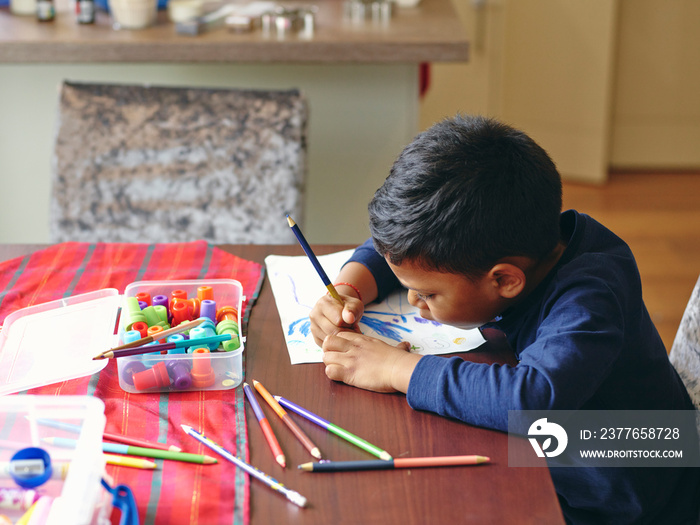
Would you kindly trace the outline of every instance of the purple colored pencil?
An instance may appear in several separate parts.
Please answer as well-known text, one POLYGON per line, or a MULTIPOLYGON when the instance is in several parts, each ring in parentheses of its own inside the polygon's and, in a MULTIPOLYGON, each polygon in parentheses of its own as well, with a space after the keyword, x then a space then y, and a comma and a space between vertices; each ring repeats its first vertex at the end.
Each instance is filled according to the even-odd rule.
POLYGON ((387 452, 359 437, 336 425, 328 421, 300 406, 280 396, 274 396, 278 403, 282 406, 301 416, 334 434, 346 440, 364 450, 378 457, 383 460, 391 460, 392 456, 387 452))
POLYGON ((106 351, 92 359, 95 360, 110 358, 114 358, 138 355, 146 353, 167 351, 179 348, 224 342, 232 339, 231 334, 222 334, 213 336, 162 343, 154 345, 147 345, 129 348, 106 351))

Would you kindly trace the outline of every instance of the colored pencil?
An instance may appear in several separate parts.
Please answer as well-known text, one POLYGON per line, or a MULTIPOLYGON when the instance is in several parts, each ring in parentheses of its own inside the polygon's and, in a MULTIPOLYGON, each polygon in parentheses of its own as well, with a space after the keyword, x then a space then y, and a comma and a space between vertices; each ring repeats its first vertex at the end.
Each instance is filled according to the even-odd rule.
POLYGON ((310 453, 314 457, 318 459, 322 458, 321 454, 318 448, 310 439, 294 422, 287 413, 262 384, 255 380, 252 381, 255 388, 272 408, 302 444, 310 453))
POLYGON ((119 434, 104 432, 102 437, 107 440, 130 445, 146 448, 158 449, 166 451, 180 452, 181 448, 174 445, 163 444, 158 442, 149 441, 119 434))
POLYGON ((206 345, 214 343, 219 343, 230 340, 232 338, 231 334, 222 334, 213 336, 163 343, 156 345, 148 345, 140 346, 124 349, 112 350, 104 352, 93 358, 93 360, 97 360, 122 357, 136 355, 153 352, 161 352, 179 348, 201 345, 206 345))
MULTIPOLYGON (((152 458, 174 460, 192 463, 207 464, 217 463, 216 459, 209 456, 147 448, 127 445, 108 443, 102 442, 102 448, 103 452, 115 454, 120 454, 152 458)), ((73 439, 54 437, 42 438, 47 443, 52 445, 70 448, 75 447, 77 441, 73 439)))
POLYGON ((484 456, 472 455, 464 456, 446 456, 430 457, 398 458, 386 461, 382 460, 349 461, 333 462, 307 463, 298 466, 298 469, 311 472, 332 472, 366 470, 432 467, 470 465, 480 464, 489 462, 490 458, 484 456))
POLYGON ((331 282, 300 229, 289 215, 287 215, 287 221, 302 248, 311 262, 332 297, 342 303, 344 302, 331 282))
POLYGON ((104 453, 104 456, 107 464, 111 464, 112 465, 151 470, 156 468, 156 463, 142 458, 109 454, 104 453))
POLYGON ((171 335, 177 334, 186 331, 199 325, 205 321, 204 317, 184 323, 182 323, 175 327, 163 331, 156 334, 145 337, 138 340, 109 349, 112 351, 141 346, 154 341, 169 337, 171 335))
MULTIPOLYGON (((169 445, 115 433, 103 432, 103 438, 107 440, 146 448, 150 448, 180 452, 180 448, 174 445, 169 445)), ((36 418, 37 423, 47 426, 80 434, 81 430, 81 426, 59 421, 43 418, 36 418)))
POLYGON ((273 396, 279 403, 282 406, 303 417, 334 434, 346 440, 360 448, 378 457, 383 460, 391 460, 392 456, 387 452, 361 438, 305 409, 281 396, 273 396))
POLYGON ((260 425, 264 435, 277 462, 279 464, 284 468, 286 467, 286 458, 272 429, 269 422, 256 399, 255 395, 249 385, 244 382, 243 386, 244 392, 251 406, 260 425))
POLYGON ((239 458, 235 456, 219 445, 207 437, 185 424, 181 424, 182 429, 189 435, 230 461, 250 475, 262 482, 274 490, 279 492, 286 496, 288 500, 301 507, 305 507, 307 502, 306 498, 297 492, 287 488, 280 482, 239 458))

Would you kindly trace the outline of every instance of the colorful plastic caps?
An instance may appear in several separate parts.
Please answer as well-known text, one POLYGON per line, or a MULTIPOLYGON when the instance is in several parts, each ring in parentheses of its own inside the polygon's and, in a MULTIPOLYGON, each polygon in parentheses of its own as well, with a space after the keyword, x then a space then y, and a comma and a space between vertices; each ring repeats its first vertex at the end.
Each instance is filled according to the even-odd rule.
POLYGON ((137 297, 127 297, 125 301, 125 308, 127 317, 126 330, 131 330, 134 323, 141 322, 148 324, 146 316, 141 309, 137 297))
POLYGON ((232 351, 237 349, 240 347, 238 319, 238 310, 232 306, 224 306, 218 310, 216 316, 218 323, 216 326, 216 331, 217 335, 227 334, 231 334, 232 338, 231 340, 223 343, 223 349, 226 351, 232 351))
MULTIPOLYGON (((189 336, 191 340, 193 340, 205 337, 217 336, 214 323, 209 319, 205 318, 204 322, 200 325, 190 330, 189 336)), ((220 343, 212 343, 206 346, 210 349, 209 350, 213 351, 217 349, 220 343)))
POLYGON ((215 374, 212 366, 211 365, 210 353, 208 348, 197 348, 193 351, 192 368, 192 386, 197 389, 201 389, 206 388, 214 384, 215 380, 215 374))
POLYGON ((160 361, 151 368, 134 374, 132 375, 134 387, 138 390, 147 390, 151 388, 162 387, 168 387, 170 384, 170 378, 164 361, 160 361))
POLYGON ((238 349, 240 346, 240 342, 238 332, 238 326, 237 322, 229 319, 224 319, 216 325, 216 335, 231 334, 231 340, 222 343, 224 351, 232 351, 238 349))
POLYGON ((121 376, 126 383, 131 386, 134 386, 134 380, 133 378, 135 374, 145 371, 146 369, 145 365, 139 360, 128 360, 121 370, 121 376))
POLYGON ((166 361, 166 368, 171 379, 174 388, 178 390, 186 390, 192 387, 193 381, 190 372, 191 364, 188 360, 182 359, 173 359, 166 361))

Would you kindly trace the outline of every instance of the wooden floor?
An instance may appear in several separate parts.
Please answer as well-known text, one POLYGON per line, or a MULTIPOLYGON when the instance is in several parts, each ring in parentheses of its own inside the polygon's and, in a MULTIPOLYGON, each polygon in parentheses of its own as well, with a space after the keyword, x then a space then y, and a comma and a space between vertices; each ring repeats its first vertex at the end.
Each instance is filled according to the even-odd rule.
POLYGON ((635 255, 641 274, 646 305, 669 352, 691 292, 700 274, 700 173, 613 173, 606 185, 598 187, 569 183, 564 183, 564 209, 573 208, 592 216, 605 225, 627 242, 635 255))

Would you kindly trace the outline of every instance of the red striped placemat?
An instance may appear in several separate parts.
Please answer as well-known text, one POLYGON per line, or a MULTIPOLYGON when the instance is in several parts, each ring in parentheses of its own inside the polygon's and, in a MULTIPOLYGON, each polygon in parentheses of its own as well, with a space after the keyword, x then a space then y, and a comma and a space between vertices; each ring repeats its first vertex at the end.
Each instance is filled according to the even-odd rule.
MULTIPOLYGON (((141 244, 105 243, 61 243, 30 254, 0 263, 0 323, 9 313, 24 307, 105 288, 116 288, 121 292, 133 281, 230 278, 240 282, 245 296, 243 332, 252 306, 258 295, 264 274, 263 266, 223 251, 203 241, 185 243, 141 244)), ((119 388, 116 363, 112 359, 105 369, 95 375, 31 389, 26 393, 48 395, 94 395, 105 401, 106 430, 179 446, 186 452, 211 455, 211 451, 185 434, 179 426, 184 423, 203 431, 233 453, 246 460, 249 456, 242 390, 130 394, 119 388)), ((127 484, 134 493, 139 509, 140 522, 144 524, 247 524, 249 520, 249 487, 246 475, 225 460, 213 465, 200 465, 157 459, 158 469, 153 471, 107 466, 115 484, 127 484)))

